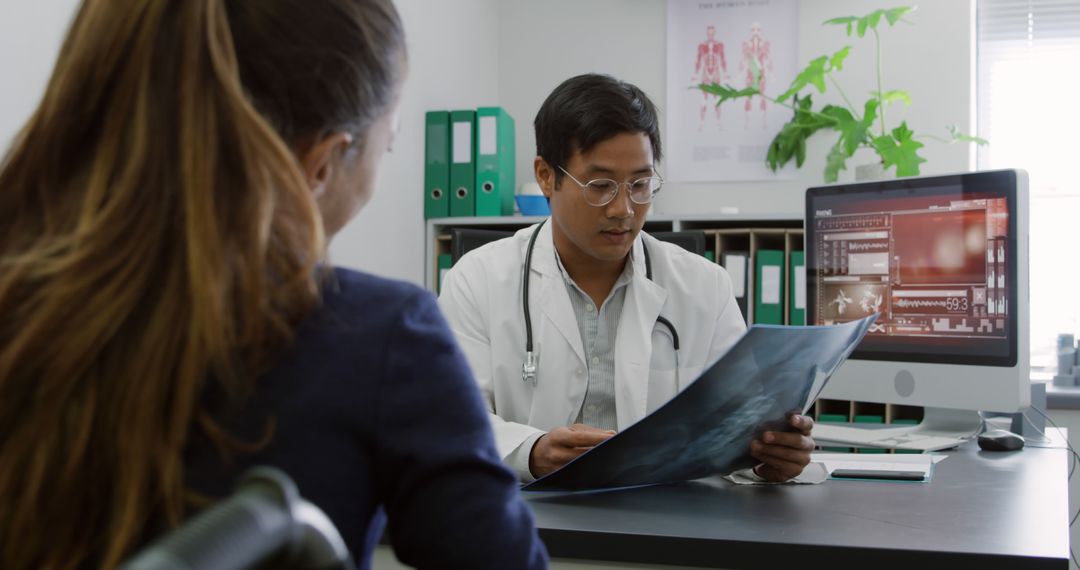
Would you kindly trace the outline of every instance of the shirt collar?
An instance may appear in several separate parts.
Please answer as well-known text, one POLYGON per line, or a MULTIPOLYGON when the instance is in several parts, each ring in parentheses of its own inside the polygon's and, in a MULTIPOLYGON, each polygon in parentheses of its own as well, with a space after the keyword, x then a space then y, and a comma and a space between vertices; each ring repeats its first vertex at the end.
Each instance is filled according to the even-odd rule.
MULTIPOLYGON (((627 258, 622 271, 616 281, 612 289, 612 294, 622 287, 627 285, 632 281, 634 274, 634 264, 632 252, 627 258)), ((562 262, 557 249, 553 247, 553 250, 557 268, 566 283, 581 291, 580 287, 568 274, 562 262)))

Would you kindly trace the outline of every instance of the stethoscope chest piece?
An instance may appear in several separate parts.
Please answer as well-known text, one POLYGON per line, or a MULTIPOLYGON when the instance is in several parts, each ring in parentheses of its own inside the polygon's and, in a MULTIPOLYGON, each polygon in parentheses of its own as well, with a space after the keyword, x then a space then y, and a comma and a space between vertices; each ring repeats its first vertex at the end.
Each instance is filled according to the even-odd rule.
POLYGON ((525 359, 522 365, 522 380, 535 386, 537 381, 537 359, 535 353, 527 350, 525 359))

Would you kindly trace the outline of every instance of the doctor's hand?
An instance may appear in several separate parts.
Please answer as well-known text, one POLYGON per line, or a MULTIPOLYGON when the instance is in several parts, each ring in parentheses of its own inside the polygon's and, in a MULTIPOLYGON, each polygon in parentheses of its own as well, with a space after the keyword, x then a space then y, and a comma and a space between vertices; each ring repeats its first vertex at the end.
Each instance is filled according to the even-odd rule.
POLYGON ((616 431, 604 430, 582 424, 575 424, 567 427, 557 427, 539 438, 534 445, 530 453, 529 466, 530 471, 534 477, 538 478, 558 469, 567 463, 614 435, 616 431))
POLYGON ((750 451, 751 455, 762 462, 754 468, 754 472, 766 480, 773 482, 786 481, 799 475, 810 461, 810 455, 815 446, 811 433, 814 423, 812 419, 806 416, 794 414, 788 417, 789 425, 796 431, 765 431, 760 438, 751 442, 750 451))

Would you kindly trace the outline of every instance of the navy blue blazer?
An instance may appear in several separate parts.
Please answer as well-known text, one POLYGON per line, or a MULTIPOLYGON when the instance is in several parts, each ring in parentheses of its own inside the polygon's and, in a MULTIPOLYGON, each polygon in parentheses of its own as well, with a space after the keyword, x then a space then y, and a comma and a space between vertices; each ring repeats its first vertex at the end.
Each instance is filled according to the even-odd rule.
POLYGON ((430 293, 412 285, 336 268, 336 282, 327 286, 321 307, 302 324, 293 343, 270 373, 260 379, 241 410, 220 410, 221 423, 232 435, 248 442, 258 440, 272 424, 272 438, 255 453, 232 453, 228 460, 195 428, 184 460, 191 489, 217 498, 230 494, 238 474, 251 465, 271 465, 282 469, 296 481, 301 495, 324 510, 342 534, 359 566, 369 567, 372 551, 386 527, 398 559, 418 568, 546 568, 546 552, 536 532, 530 511, 519 497, 516 476, 500 462, 484 406, 466 362, 430 293))

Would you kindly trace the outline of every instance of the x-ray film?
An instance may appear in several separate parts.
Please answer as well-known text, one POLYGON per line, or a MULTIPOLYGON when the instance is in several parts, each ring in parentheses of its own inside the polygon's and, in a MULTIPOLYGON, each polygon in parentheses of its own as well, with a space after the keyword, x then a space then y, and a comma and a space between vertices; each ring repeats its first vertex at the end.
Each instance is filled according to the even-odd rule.
POLYGON ((734 346, 683 391, 649 415, 561 468, 524 487, 525 491, 578 491, 681 482, 748 467, 757 462, 748 454, 751 441, 763 431, 788 430, 787 415, 807 412, 832 374, 855 348, 875 319, 876 315, 834 326, 791 327, 771 325, 753 325, 734 346))

